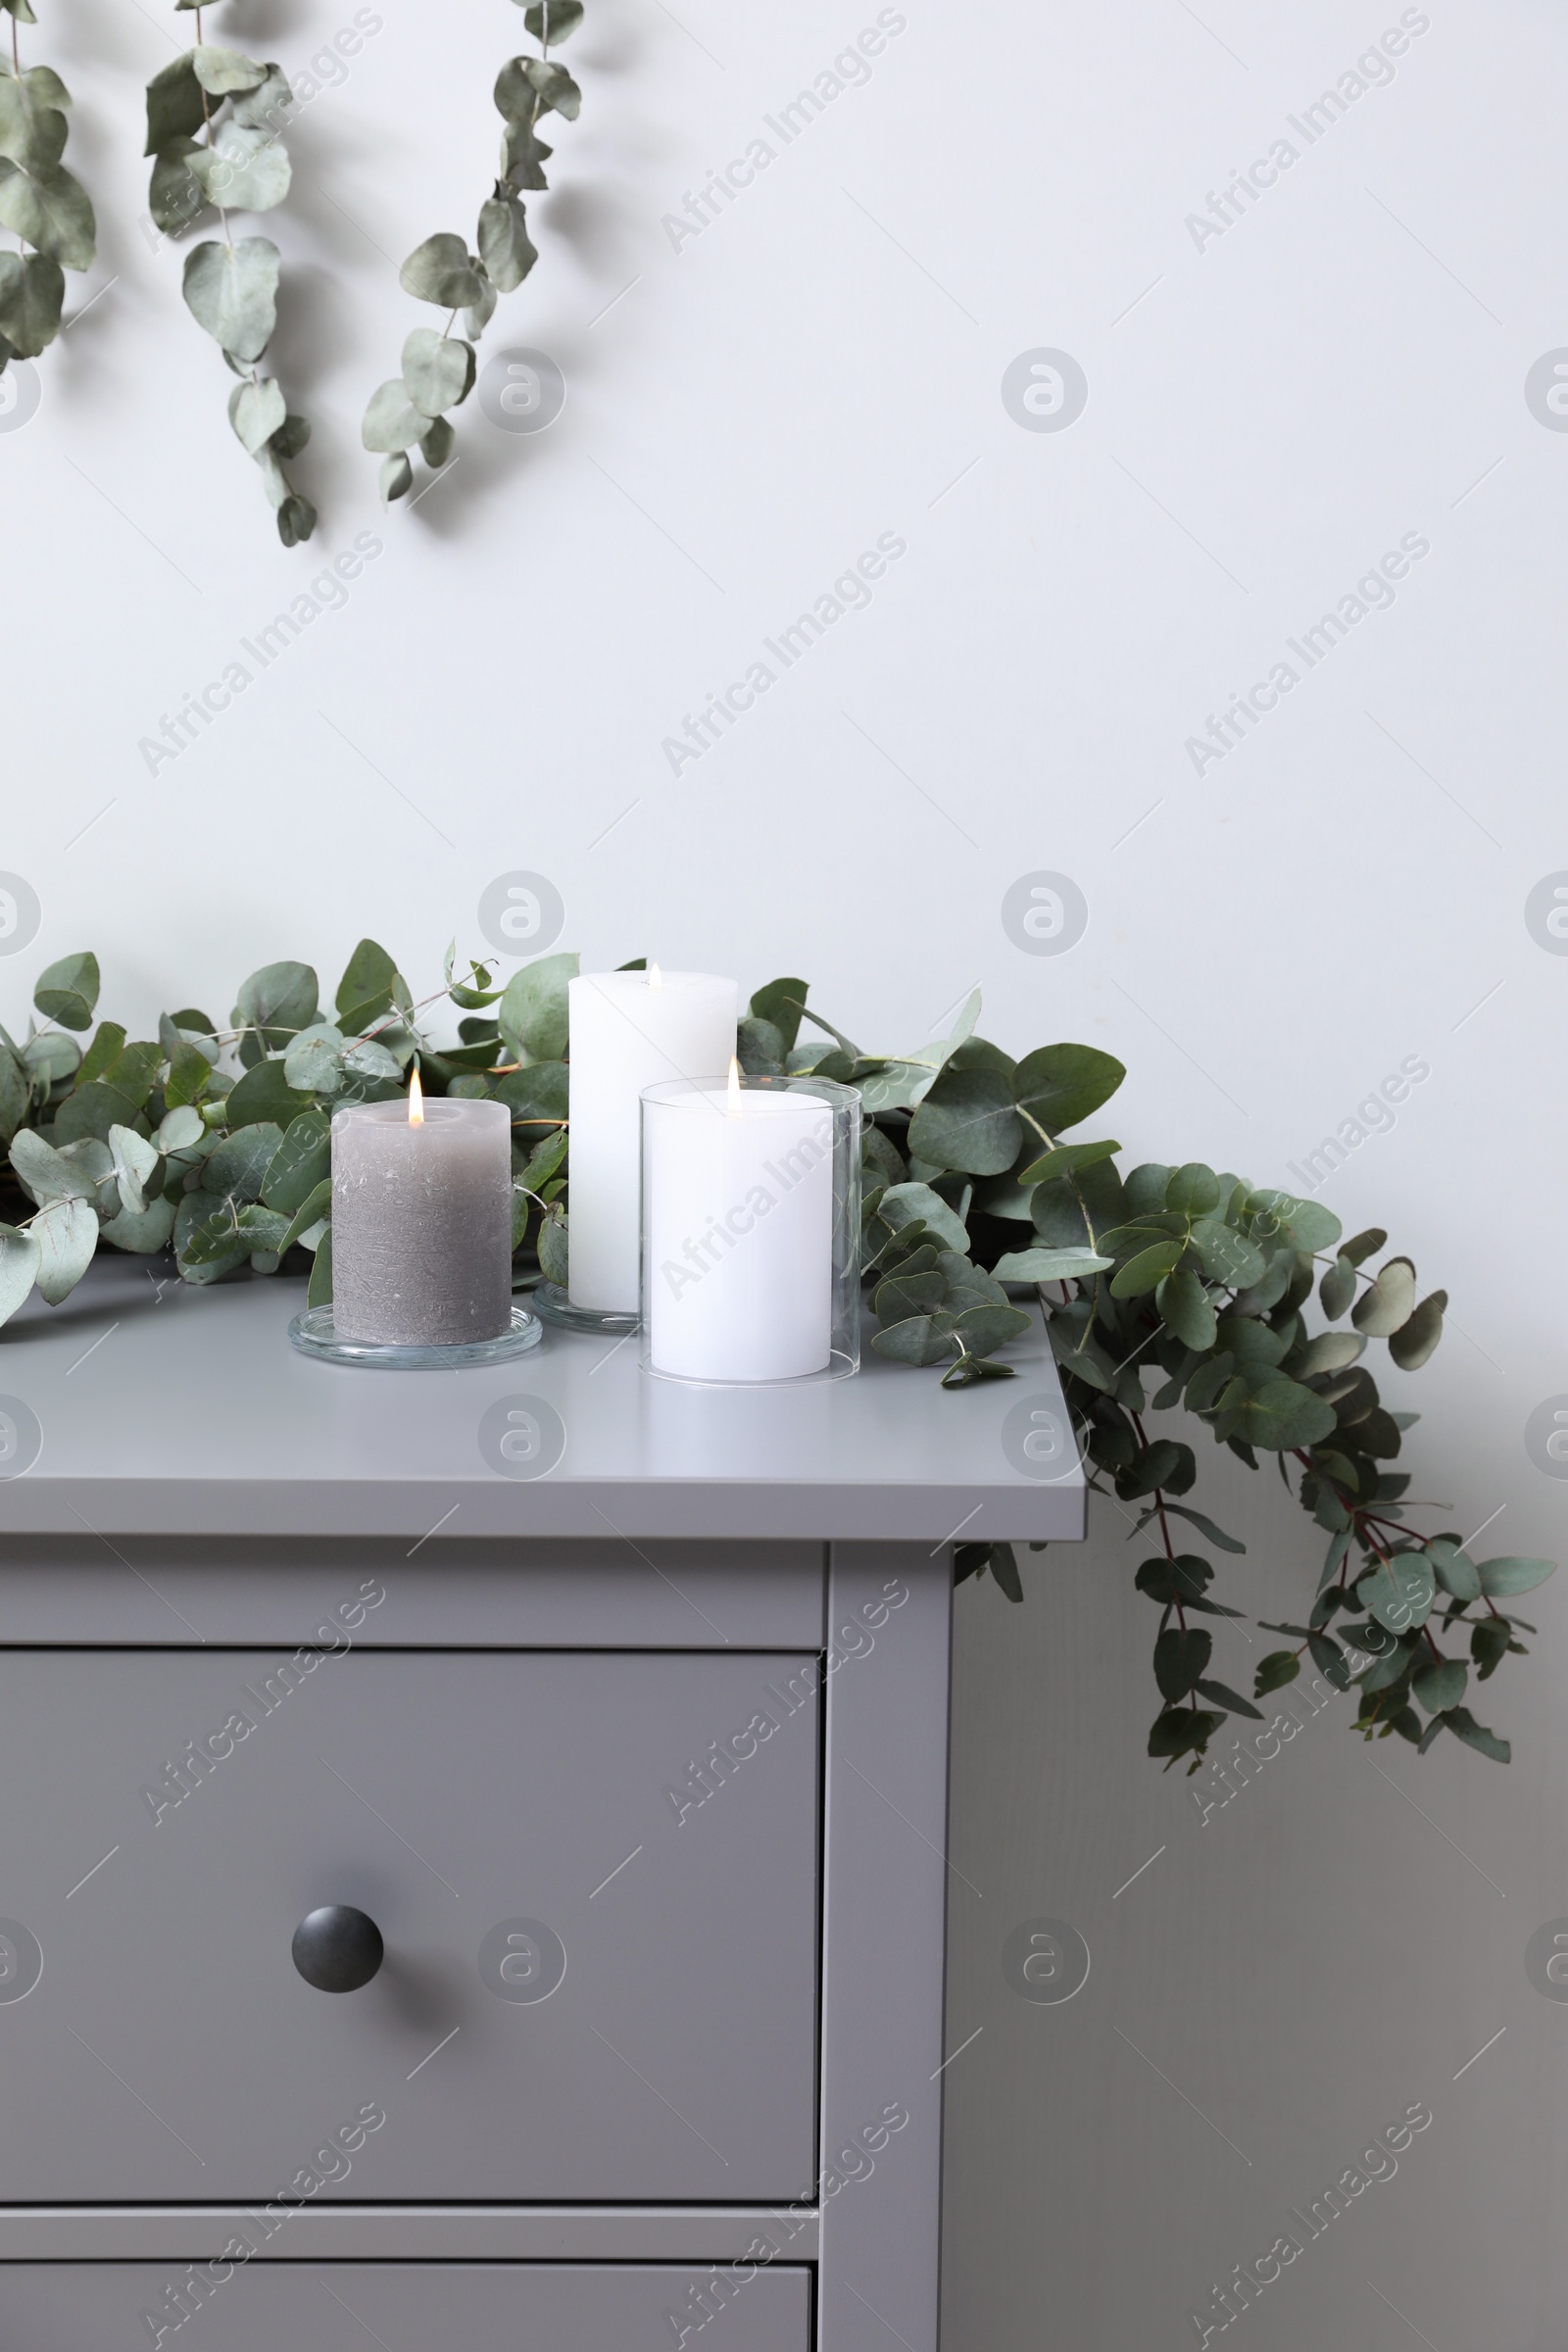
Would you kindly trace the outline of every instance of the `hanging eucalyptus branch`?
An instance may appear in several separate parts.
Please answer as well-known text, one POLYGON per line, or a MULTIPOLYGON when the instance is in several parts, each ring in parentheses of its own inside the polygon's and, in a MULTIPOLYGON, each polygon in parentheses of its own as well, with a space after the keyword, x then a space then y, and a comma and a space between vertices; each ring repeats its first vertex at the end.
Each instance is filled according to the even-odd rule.
POLYGON ((291 484, 283 469, 310 439, 306 418, 289 413, 276 376, 262 376, 259 367, 274 332, 281 257, 275 244, 263 236, 232 237, 229 214, 269 212, 284 202, 292 171, 279 129, 294 96, 280 68, 203 41, 199 0, 175 0, 176 12, 195 11, 197 45, 156 74, 147 87, 147 153, 153 160, 148 205, 155 224, 166 234, 180 234, 211 208, 218 212, 221 238, 200 243, 186 258, 182 280, 185 303, 200 325, 217 341, 238 382, 228 399, 229 421, 244 448, 261 468, 283 545, 292 546, 312 537, 317 510, 291 484))
MULTIPOLYGON (((1104 1105, 1126 1075, 1112 1055, 1075 1043, 1050 1044, 1016 1060, 975 1033, 977 991, 947 1038, 903 1054, 867 1053, 807 1008, 807 983, 786 976, 756 992, 738 1029, 737 1054, 748 1072, 813 1074, 857 1087, 863 1104, 862 1254, 879 1353, 908 1366, 946 1366, 942 1385, 962 1390, 1015 1373, 994 1353, 1038 1321, 1049 1289, 1049 1336, 1091 1488, 1113 1501, 1150 1547, 1133 1580, 1158 1613, 1152 1667, 1161 1703, 1148 1738, 1152 1757, 1195 1765, 1224 1727, 1298 1676, 1302 1656, 1332 1687, 1357 1690, 1356 1730, 1428 1748, 1445 1734, 1499 1762, 1511 1751, 1464 1703, 1533 1630, 1513 1604, 1553 1572, 1548 1559, 1472 1556, 1457 1528, 1421 1533, 1411 1515, 1448 1507, 1415 1499, 1396 1462, 1415 1414, 1385 1406, 1364 1353, 1379 1342, 1398 1374, 1416 1371, 1440 1344, 1446 1294, 1419 1295, 1411 1262, 1373 1229, 1347 1240, 1326 1207, 1193 1162, 1119 1169, 1115 1140, 1062 1141, 1104 1105), (1286 1488, 1328 1539, 1315 1599, 1256 1668, 1250 1699, 1214 1674, 1212 1624, 1243 1613, 1211 1596, 1213 1554, 1241 1555, 1245 1546, 1193 1502, 1199 1455, 1148 1418, 1176 1413, 1251 1468, 1272 1454, 1286 1488), (1309 1327, 1314 1293, 1327 1328, 1309 1327)), ((92 955, 66 956, 39 975, 27 1040, 0 1036, 0 1325, 37 1289, 54 1304, 82 1277, 98 1246, 172 1254, 187 1284, 310 1265, 309 1303, 330 1299, 330 1113, 346 1102, 395 1099, 416 1057, 427 1092, 499 1101, 512 1116, 514 1287, 568 1279, 568 988, 578 957, 555 953, 516 969, 503 987, 448 950, 443 990, 417 1004, 385 949, 362 940, 324 1013, 314 969, 286 960, 250 975, 224 1027, 197 1007, 166 1014, 153 1041, 94 1018, 100 972, 92 955), (444 999, 460 1013, 457 1043, 435 1041, 425 1014, 444 999)), ((1024 1593, 1010 1544, 957 1543, 956 1579, 989 1572, 1012 1600, 1024 1593)), ((1064 1429, 1054 1434, 1063 1470, 1074 1451, 1064 1429)))
POLYGON ((60 77, 46 65, 22 69, 17 26, 37 22, 28 0, 0 0, 11 21, 11 59, 0 58, 0 224, 18 234, 24 250, 0 255, 0 372, 13 358, 35 358, 52 342, 60 327, 65 284, 63 269, 86 271, 95 255, 95 219, 87 191, 60 160, 67 142, 70 94, 60 77))
POLYGON ((425 240, 404 263, 399 278, 406 292, 450 314, 442 330, 416 327, 404 345, 401 375, 380 385, 368 404, 362 427, 364 446, 381 455, 380 485, 384 503, 403 497, 414 483, 410 451, 417 445, 427 464, 438 470, 451 460, 456 434, 447 413, 465 401, 475 382, 477 342, 495 310, 499 294, 515 290, 537 261, 519 192, 547 189, 543 164, 554 152, 536 136, 539 118, 553 111, 571 121, 580 113, 580 89, 565 69, 550 57, 551 46, 566 39, 583 19, 581 0, 533 0, 523 15, 526 28, 539 43, 540 55, 513 57, 501 70, 493 97, 504 122, 500 174, 477 219, 477 254, 455 232, 440 232, 425 240), (459 310, 464 314, 465 340, 451 334, 459 310))

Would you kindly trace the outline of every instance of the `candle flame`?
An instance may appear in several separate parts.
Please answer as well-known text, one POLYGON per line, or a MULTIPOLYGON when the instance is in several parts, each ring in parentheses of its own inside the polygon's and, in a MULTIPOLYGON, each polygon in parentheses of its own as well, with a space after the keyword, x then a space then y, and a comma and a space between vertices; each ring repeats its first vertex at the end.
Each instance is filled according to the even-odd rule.
POLYGON ((424 1115, 422 1094, 417 1068, 412 1072, 408 1102, 408 1116, 411 1125, 424 1123, 424 1115))
POLYGON ((729 1062, 727 1090, 727 1116, 739 1117, 741 1101, 740 1069, 737 1056, 732 1055, 729 1062))
POLYGON ((647 983, 650 988, 657 991, 662 990, 662 978, 661 969, 657 962, 650 962, 647 968, 647 983))

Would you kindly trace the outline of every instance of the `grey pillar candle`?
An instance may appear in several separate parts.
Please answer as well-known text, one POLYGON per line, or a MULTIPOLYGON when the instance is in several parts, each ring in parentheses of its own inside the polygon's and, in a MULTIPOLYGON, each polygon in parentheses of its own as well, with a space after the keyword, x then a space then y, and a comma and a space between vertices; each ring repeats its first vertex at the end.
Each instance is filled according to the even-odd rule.
POLYGON ((511 1320, 511 1113, 497 1101, 415 1099, 344 1107, 332 1120, 333 1324, 338 1337, 382 1344, 450 1345, 501 1336, 511 1320))

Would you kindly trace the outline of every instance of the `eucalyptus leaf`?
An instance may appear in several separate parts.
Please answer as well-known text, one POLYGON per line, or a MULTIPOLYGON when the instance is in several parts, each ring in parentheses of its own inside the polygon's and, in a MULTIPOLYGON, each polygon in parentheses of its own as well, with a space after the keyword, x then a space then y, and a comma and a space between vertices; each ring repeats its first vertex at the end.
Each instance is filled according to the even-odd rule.
POLYGON ((414 478, 412 465, 407 455, 400 452, 384 456, 378 474, 378 488, 383 504, 390 504, 405 496, 412 487, 414 478))
POLYGON ((248 1068, 267 1053, 285 1047, 289 1039, 318 1019, 318 982, 311 966, 295 961, 279 961, 261 968, 242 983, 231 1017, 234 1026, 249 1033, 241 1041, 240 1055, 248 1068))
POLYGON ((1266 1237, 1281 1232, 1295 1250, 1310 1252, 1326 1250, 1339 1241, 1342 1231, 1340 1220, 1319 1202, 1299 1200, 1293 1195, 1265 1188, 1249 1194, 1247 1203, 1249 1213, 1255 1217, 1266 1237))
POLYGON ((1219 1205, 1221 1195, 1219 1180, 1207 1166, 1196 1162, 1187 1164, 1172 1171, 1166 1186, 1165 1207, 1194 1216, 1211 1211, 1219 1205))
POLYGON ((1156 1287, 1154 1304, 1165 1325, 1191 1348, 1203 1352, 1214 1345, 1217 1332, 1215 1311, 1198 1275, 1189 1270, 1169 1273, 1156 1287))
POLYGON ((271 1121, 261 1121, 234 1129, 219 1146, 206 1162, 203 1178, 204 1189, 248 1203, 259 1200, 268 1171, 282 1140, 282 1130, 271 1121))
POLYGON ((567 1222, 555 1208, 542 1221, 537 1246, 540 1264, 544 1278, 565 1290, 569 1279, 567 1222))
POLYGON ((60 1303, 79 1282, 96 1252, 100 1222, 93 1203, 86 1199, 56 1199, 37 1213, 30 1228, 40 1253, 35 1280, 41 1296, 51 1305, 60 1303))
POLYGON ((1352 1302, 1356 1292, 1355 1266, 1342 1250, 1333 1266, 1324 1274, 1318 1291, 1324 1313, 1332 1320, 1338 1320, 1352 1302))
POLYGON ((519 61, 526 78, 538 95, 539 111, 556 111, 567 120, 575 120, 580 110, 580 90, 567 70, 554 62, 527 58, 519 61))
POLYGON ((1179 1239, 1164 1239, 1139 1250, 1119 1267, 1110 1285, 1111 1295, 1115 1298, 1135 1298, 1155 1290, 1156 1286, 1177 1267, 1184 1253, 1184 1245, 1179 1239))
POLYGON ((372 452, 402 455, 416 444, 428 428, 429 417, 413 404, 402 376, 383 383, 372 396, 362 422, 361 435, 364 446, 372 452))
POLYGON ((1265 1379, 1241 1407, 1238 1434, 1249 1444, 1263 1450, 1289 1450, 1313 1446, 1335 1428, 1333 1409, 1307 1388, 1286 1378, 1265 1379))
POLYGON ((46 967, 35 984, 33 1001, 38 1012, 73 1031, 83 1032, 90 1026, 101 984, 98 960, 90 952, 68 956, 46 967))
POLYGON ((329 1174, 331 1153, 329 1112, 315 1105, 290 1120, 267 1164, 259 1192, 263 1204, 289 1217, 294 1217, 307 1198, 313 1196, 329 1174))
POLYGON ((163 1198, 151 1201, 139 1212, 123 1209, 102 1226, 100 1240, 122 1250, 137 1254, 158 1254, 171 1243, 176 1218, 176 1204, 172 1199, 163 1198))
POLYGON ((1445 1659, 1430 1664, 1415 1674, 1412 1681, 1412 1690, 1419 1703, 1432 1715, 1445 1713, 1463 1699, 1467 1683, 1467 1669, 1461 1660, 1445 1659))
POLYGON ((25 1067, 8 1044, 0 1047, 0 1142, 8 1144, 27 1117, 31 1106, 31 1089, 25 1067))
POLYGON ((581 23, 584 15, 582 0, 534 0, 525 10, 524 21, 527 30, 546 47, 564 41, 581 23))
POLYGON ((196 75, 192 53, 185 53, 161 70, 146 86, 147 125, 146 155, 155 156, 177 140, 191 140, 203 128, 206 115, 201 84, 196 75))
POLYGON ((1260 1661, 1254 1676, 1254 1698, 1260 1697, 1298 1679, 1299 1672, 1299 1659, 1288 1649, 1269 1653, 1260 1661))
POLYGON ((1364 1351, 1365 1339, 1353 1334, 1325 1332, 1318 1335, 1310 1342, 1300 1358, 1294 1366, 1297 1376, 1304 1380, 1327 1373, 1343 1370, 1353 1364, 1364 1351))
POLYGON ((205 1131, 205 1124, 198 1109, 187 1103, 169 1109, 157 1129, 155 1138, 158 1150, 165 1153, 180 1151, 200 1140, 205 1131))
POLYGON ((159 1148, 132 1129, 118 1124, 110 1127, 108 1138, 121 1204, 134 1214, 140 1214, 146 1206, 142 1189, 152 1178, 160 1163, 159 1148))
POLYGON ((538 138, 531 122, 508 121, 505 125, 502 146, 502 172, 505 184, 512 188, 533 192, 543 192, 550 185, 543 167, 553 154, 553 149, 538 138))
POLYGON ((1432 1568, 1422 1554, 1401 1552, 1389 1558, 1356 1583, 1357 1596, 1375 1619, 1396 1635, 1421 1628, 1432 1610, 1436 1588, 1432 1568))
POLYGON ((1441 1722, 1465 1743, 1493 1760, 1507 1764, 1511 1759, 1511 1744, 1478 1723, 1463 1705, 1451 1707, 1440 1717, 1434 1717, 1434 1723, 1441 1722))
POLYGON ((872 1348, 879 1353, 896 1361, 914 1366, 928 1366, 944 1361, 954 1352, 954 1320, 937 1313, 921 1313, 882 1328, 872 1338, 872 1348))
POLYGON ((486 276, 482 277, 476 294, 464 309, 463 315, 465 333, 471 340, 477 341, 495 312, 498 300, 498 293, 486 276))
POLYGON ((22 254, 0 253, 0 333, 16 357, 35 358, 48 346, 59 329, 66 280, 58 264, 42 254, 22 254))
POLYGON ((1113 1261, 1086 1250, 1037 1248, 1005 1253, 997 1260, 992 1270, 999 1281, 1027 1283, 1082 1279, 1110 1267, 1113 1261))
POLYGON ((525 208, 514 194, 509 192, 485 200, 479 215, 477 236, 478 251, 491 283, 500 292, 511 292, 524 280, 539 257, 527 233, 525 208))
POLYGON ((1154 1648, 1154 1672, 1156 1682, 1163 1696, 1173 1703, 1187 1696, 1206 1670, 1212 1650, 1212 1637, 1206 1630, 1170 1628, 1158 1637, 1154 1648))
POLYGON ((981 1069, 945 1070, 933 1081, 910 1121, 907 1147, 912 1155, 938 1167, 983 1176, 999 1175, 1011 1166, 1023 1141, 1023 1126, 1013 1105, 1011 1086, 998 1073, 981 1069))
POLYGON ((432 420, 419 442, 419 447, 426 464, 438 471, 447 466, 452 458, 456 438, 455 429, 449 420, 443 417, 432 420))
POLYGON ((29 1297, 37 1278, 41 1262, 41 1247, 33 1233, 0 1223, 0 1324, 6 1322, 29 1297))
POLYGON ((1500 1598, 1533 1590, 1552 1574, 1556 1563, 1544 1559, 1505 1556, 1480 1562, 1477 1566, 1482 1592, 1490 1598, 1500 1598))
POLYGON ((1437 1289, 1418 1304, 1401 1327, 1388 1338, 1390 1357, 1400 1370, 1412 1371, 1424 1364, 1435 1350, 1442 1337, 1444 1314, 1447 1304, 1447 1293, 1437 1289))
POLYGON ((968 1237, 961 1219, 937 1193, 924 1183, 910 1182, 887 1188, 883 1194, 876 1212, 884 1224, 897 1233, 922 1221, 928 1230, 950 1249, 966 1252, 968 1237))
POLYGON ((1220 1219, 1200 1218, 1192 1226, 1191 1239, 1199 1253, 1205 1276, 1237 1291, 1259 1281, 1266 1270, 1266 1260, 1260 1248, 1220 1219))
POLYGON ((474 381, 475 356, 469 345, 428 328, 416 328, 407 337, 402 354, 402 383, 409 402, 427 419, 436 418, 465 400, 474 381))
POLYGON ((1058 1045, 1038 1049, 1016 1066, 1015 1101, 1037 1125, 1052 1137, 1085 1119, 1111 1098, 1126 1075, 1125 1066, 1113 1057, 1096 1049, 1075 1045, 1058 1045))
POLYGON ((1122 1147, 1112 1140, 1054 1147, 1017 1170, 1014 1181, 1020 1189, 1069 1176, 1077 1170, 1095 1164, 1119 1152, 1122 1147))
POLYGON ((462 309, 480 302, 486 281, 471 263, 465 240, 450 232, 441 232, 425 240, 403 264, 399 283, 413 296, 446 310, 462 309))
POLYGON ((199 1102, 208 1089, 212 1078, 212 1064, 196 1045, 182 1040, 173 1050, 165 1090, 166 1102, 172 1106, 189 1107, 199 1102))
POLYGON ((321 1235, 317 1248, 307 1293, 307 1304, 312 1307, 332 1303, 332 1241, 329 1223, 321 1235))
MULTIPOLYGON (((66 117, 52 91, 47 95, 31 74, 19 77, 8 71, 0 74, 0 156, 28 169, 58 164, 66 143, 68 127, 66 117)), ((63 96, 63 87, 53 75, 49 77, 63 96)))
POLYGON ((955 1330, 958 1343, 966 1353, 975 1356, 983 1356, 1029 1329, 1032 1318, 1024 1311, 1006 1304, 984 1303, 960 1308, 950 1289, 947 1311, 955 1316, 955 1330))
POLYGON ((498 1022, 501 1035, 516 1053, 538 1060, 557 1060, 566 1049, 568 1026, 567 983, 578 973, 578 957, 574 952, 540 957, 514 971, 500 1001, 498 1022))
POLYGON ((309 500, 291 491, 277 507, 276 521, 280 541, 286 548, 303 543, 312 536, 318 519, 317 511, 309 500))
MULTIPOLYGON (((79 1066, 80 1052, 73 1039, 58 1031, 46 1031, 29 1038, 23 1052, 23 1065, 45 1090, 66 1080, 79 1066)), ((84 1028, 90 1024, 90 1009, 87 1018, 79 1025, 84 1028)))
POLYGON ((188 227, 206 207, 207 200, 188 167, 188 158, 198 150, 196 140, 185 136, 169 140, 156 154, 150 178, 148 204, 153 223, 167 234, 178 234, 188 227))
POLYGON ((287 197, 291 180, 291 166, 285 148, 269 132, 230 122, 221 125, 210 146, 196 148, 186 159, 187 172, 196 180, 208 202, 223 210, 258 212, 273 209, 287 197))
POLYGON ((343 1065, 346 1071, 370 1080, 400 1084, 403 1076, 403 1065, 395 1053, 377 1039, 365 1039, 351 1046, 343 1055, 343 1065))
POLYGON ((1475 1564, 1459 1544, 1446 1539, 1433 1539, 1426 1544, 1426 1554, 1439 1584, 1454 1598, 1467 1603, 1480 1597, 1484 1589, 1480 1573, 1475 1564))
POLYGON ((263 80, 247 90, 235 92, 232 97, 231 119, 234 122, 244 127, 266 129, 272 137, 277 135, 280 117, 294 105, 294 94, 287 75, 277 64, 270 62, 265 68, 263 80))
MULTIPOLYGON (((502 1078, 495 1086, 495 1096, 511 1109, 514 1128, 527 1129, 544 1123, 554 1126, 566 1119, 568 1104, 568 1073, 564 1061, 535 1062, 502 1078)), ((542 1139, 525 1133, 515 1140, 534 1145, 542 1139)))
POLYGON ((186 259, 182 281, 184 300, 197 320, 226 352, 249 364, 261 358, 275 328, 275 306, 280 265, 279 249, 267 238, 246 236, 229 246, 213 240, 197 246, 186 259))
POLYGON ((299 1032, 288 1045, 283 1061, 284 1078, 289 1088, 304 1093, 334 1093, 342 1083, 345 1041, 342 1032, 332 1023, 318 1022, 299 1032))
POLYGON ((942 1305, 947 1297, 948 1283, 945 1273, 934 1268, 913 1272, 902 1270, 880 1281, 874 1296, 874 1309, 880 1321, 886 1324, 896 1323, 915 1315, 929 1314, 942 1305))
POLYGON ((30 169, 0 159, 0 222, 53 261, 78 272, 92 267, 96 232, 93 207, 81 183, 61 164, 40 164, 30 169))
POLYGON ((203 44, 191 51, 191 65, 197 80, 210 95, 222 96, 255 89, 267 80, 268 67, 237 52, 218 46, 203 44))
POLYGON ((1415 1305, 1416 1270, 1408 1258, 1400 1256, 1388 1260, 1351 1310, 1351 1320, 1357 1330, 1369 1337, 1386 1337, 1397 1331, 1409 1320, 1415 1305))
POLYGON ((262 380, 246 380, 236 385, 228 398, 229 420, 242 445, 254 457, 284 422, 285 405, 281 388, 274 377, 262 380))
MULTIPOLYGON (((117 1212, 120 1204, 115 1178, 115 1155, 107 1141, 94 1134, 85 1134, 60 1147, 60 1156, 84 1182, 84 1197, 90 1200, 101 1223, 117 1212)), ((57 1121, 55 1133, 59 1144, 60 1129, 57 1121)))
POLYGON ((59 1200, 77 1199, 91 1200, 94 1189, 90 1181, 33 1129, 22 1129, 12 1140, 9 1160, 29 1199, 41 1207, 59 1200))
POLYGON ((279 1255, 301 1241, 313 1225, 329 1214, 332 1198, 331 1176, 323 1176, 304 1197, 295 1208, 275 1246, 279 1255))
POLYGON ((395 959, 379 942, 368 937, 358 942, 336 989, 334 1006, 345 1035, 359 1035, 375 1019, 393 1008, 393 990, 398 977, 395 959))

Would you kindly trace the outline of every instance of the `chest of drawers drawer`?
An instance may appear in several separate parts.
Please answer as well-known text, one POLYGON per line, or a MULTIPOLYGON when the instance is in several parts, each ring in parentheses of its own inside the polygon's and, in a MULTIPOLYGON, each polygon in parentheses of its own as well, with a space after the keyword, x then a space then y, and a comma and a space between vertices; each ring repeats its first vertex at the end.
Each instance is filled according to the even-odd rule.
POLYGON ((85 2352, 85 2348, 140 2344, 156 2351, 196 2340, 205 2352, 363 2352, 371 2341, 392 2352, 517 2352, 521 2345, 557 2352, 634 2352, 707 2340, 706 2324, 720 2315, 725 2352, 809 2352, 809 2276, 802 2268, 730 2266, 721 2274, 670 2265, 243 2264, 219 2262, 193 2269, 150 2264, 14 2265, 0 2277, 6 2341, 29 2352, 85 2352))
POLYGON ((292 2199, 784 2200, 809 2192, 816 2171, 819 1779, 816 1659, 779 1652, 354 1651, 339 1655, 210 1648, 0 1652, 0 1777, 48 1798, 10 1806, 0 1921, 0 2108, 27 2126, 0 2136, 0 2203, 292 2199), (378 1931, 385 1956, 358 1989, 321 1990, 295 1965, 294 1931, 321 1906, 357 1911, 378 1931))

